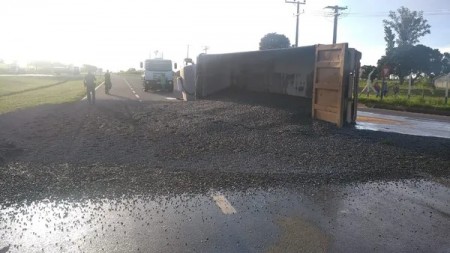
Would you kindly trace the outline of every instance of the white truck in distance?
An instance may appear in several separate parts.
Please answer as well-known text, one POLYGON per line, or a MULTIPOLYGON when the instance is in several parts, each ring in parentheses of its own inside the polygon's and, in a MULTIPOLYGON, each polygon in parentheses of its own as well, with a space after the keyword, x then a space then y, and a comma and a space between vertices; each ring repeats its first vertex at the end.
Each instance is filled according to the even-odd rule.
POLYGON ((172 92, 173 90, 173 80, 172 61, 163 59, 145 59, 145 66, 141 61, 141 68, 146 68, 144 69, 143 82, 144 90, 147 91, 152 90, 163 89, 172 92))

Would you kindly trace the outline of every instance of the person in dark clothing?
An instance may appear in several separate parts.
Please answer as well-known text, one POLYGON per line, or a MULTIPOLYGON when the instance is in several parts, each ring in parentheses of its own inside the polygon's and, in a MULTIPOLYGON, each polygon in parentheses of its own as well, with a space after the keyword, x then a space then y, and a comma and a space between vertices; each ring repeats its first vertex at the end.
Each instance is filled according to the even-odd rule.
POLYGON ((89 71, 84 80, 84 86, 86 87, 87 97, 89 104, 95 104, 95 83, 96 79, 94 75, 89 71))
POLYGON ((376 92, 376 97, 379 97, 380 95, 381 88, 378 83, 378 81, 377 81, 374 86, 374 88, 376 92))
POLYGON ((388 86, 386 82, 383 82, 382 85, 382 91, 381 91, 383 94, 383 96, 387 96, 388 90, 388 86))
POLYGON ((399 84, 395 84, 394 89, 393 87, 393 91, 396 98, 397 97, 399 93, 399 84))
POLYGON ((110 94, 109 91, 110 91, 112 87, 111 76, 109 71, 108 69, 104 76, 105 78, 105 94, 110 94))

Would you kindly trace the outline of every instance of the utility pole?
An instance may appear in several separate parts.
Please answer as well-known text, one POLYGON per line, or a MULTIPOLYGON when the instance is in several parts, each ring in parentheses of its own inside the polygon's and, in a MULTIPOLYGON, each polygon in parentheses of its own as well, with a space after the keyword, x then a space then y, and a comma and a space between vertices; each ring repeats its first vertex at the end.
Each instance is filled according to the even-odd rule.
POLYGON ((209 49, 209 47, 208 46, 204 46, 203 49, 204 53, 207 54, 207 52, 209 49))
POLYGON ((295 47, 298 47, 298 36, 299 24, 300 8, 300 4, 306 4, 306 0, 305 0, 302 2, 301 2, 297 0, 291 1, 285 0, 285 3, 292 3, 297 5, 296 22, 296 32, 295 47))
POLYGON ((348 7, 341 7, 336 5, 334 6, 328 6, 324 8, 326 9, 330 9, 334 10, 333 17, 334 15, 334 22, 333 39, 333 44, 336 44, 337 32, 337 24, 338 18, 341 14, 339 11, 348 9, 346 8, 348 7))
POLYGON ((190 45, 188 43, 187 48, 187 55, 185 59, 184 60, 185 65, 189 64, 187 63, 192 63, 192 59, 190 58, 189 57, 189 49, 190 45))
POLYGON ((187 54, 186 58, 189 58, 189 49, 190 45, 188 43, 187 48, 187 54))
POLYGON ((448 74, 446 78, 446 83, 445 98, 445 104, 448 104, 448 98, 449 88, 449 84, 450 74, 448 74))
POLYGON ((410 99, 411 94, 412 78, 412 69, 410 72, 408 83, 408 99, 410 99))

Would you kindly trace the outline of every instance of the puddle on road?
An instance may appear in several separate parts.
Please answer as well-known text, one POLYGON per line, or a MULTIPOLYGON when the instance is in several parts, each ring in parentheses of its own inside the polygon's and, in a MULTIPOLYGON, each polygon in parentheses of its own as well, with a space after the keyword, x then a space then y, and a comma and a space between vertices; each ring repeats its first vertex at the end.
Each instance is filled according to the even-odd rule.
POLYGON ((450 123, 442 121, 434 120, 418 119, 407 117, 388 115, 366 112, 358 112, 358 116, 356 126, 357 129, 364 130, 391 132, 410 135, 434 137, 445 138, 450 138, 450 123))
POLYGON ((311 253, 320 252, 327 252, 329 245, 329 239, 325 232, 320 230, 318 227, 299 217, 291 218, 293 217, 286 217, 280 219, 278 223, 281 229, 281 234, 280 238, 277 243, 270 248, 267 252, 269 253, 288 252, 307 252, 311 253))
POLYGON ((320 250, 316 251, 348 252, 348 248, 356 252, 377 251, 400 252, 449 250, 450 246, 447 236, 450 232, 450 189, 439 183, 422 180, 416 181, 377 182, 342 186, 338 185, 327 185, 294 189, 284 188, 254 189, 243 192, 220 191, 236 212, 224 214, 214 200, 215 189, 207 194, 187 194, 176 196, 126 196, 114 199, 48 200, 4 206, 0 206, 0 249, 10 249, 6 252, 190 252, 275 252, 281 249, 286 253, 300 248, 320 250))

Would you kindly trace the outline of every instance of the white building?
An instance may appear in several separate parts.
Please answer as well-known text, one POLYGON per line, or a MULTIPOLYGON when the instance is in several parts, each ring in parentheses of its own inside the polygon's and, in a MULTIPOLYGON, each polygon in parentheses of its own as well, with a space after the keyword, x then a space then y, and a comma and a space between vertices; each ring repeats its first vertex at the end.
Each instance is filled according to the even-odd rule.
POLYGON ((436 88, 441 88, 445 89, 447 86, 447 82, 449 86, 448 86, 450 89, 450 74, 448 74, 439 77, 435 79, 434 84, 436 88))

